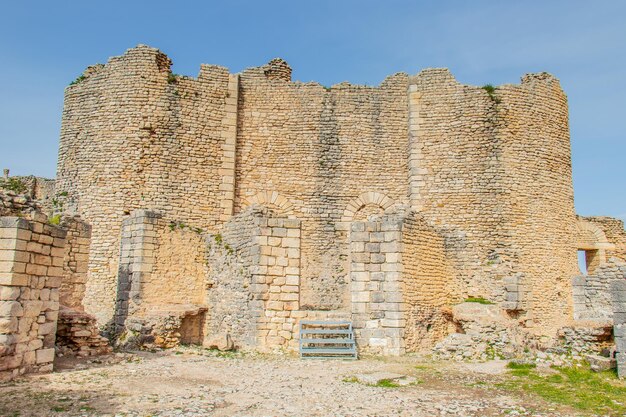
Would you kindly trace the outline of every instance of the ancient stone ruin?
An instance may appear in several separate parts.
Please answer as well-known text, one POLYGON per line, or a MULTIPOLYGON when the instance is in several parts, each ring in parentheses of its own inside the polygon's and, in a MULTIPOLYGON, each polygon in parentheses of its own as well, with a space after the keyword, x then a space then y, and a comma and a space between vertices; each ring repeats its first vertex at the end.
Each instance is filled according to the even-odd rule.
POLYGON ((172 74, 170 58, 156 49, 141 45, 103 64, 90 67, 66 89, 56 183, 33 179, 28 192, 1 194, 3 215, 0 231, 0 371, 7 375, 51 368, 56 330, 66 352, 106 352, 95 327, 119 347, 170 347, 183 343, 272 351, 297 349, 300 320, 347 320, 353 324, 359 353, 389 355, 434 350, 437 354, 460 359, 485 359, 494 354, 511 357, 528 348, 544 350, 558 345, 581 353, 607 347, 625 372, 626 238, 623 221, 606 217, 577 217, 574 211, 567 99, 556 78, 546 73, 524 75, 519 85, 484 88, 459 84, 447 69, 426 69, 415 75, 397 73, 375 87, 341 83, 331 87, 291 81, 292 69, 280 58, 234 75, 221 66, 202 65, 196 78, 172 74), (580 274, 577 251, 585 251, 587 274, 580 274), (57 325, 59 304, 73 310, 57 325))

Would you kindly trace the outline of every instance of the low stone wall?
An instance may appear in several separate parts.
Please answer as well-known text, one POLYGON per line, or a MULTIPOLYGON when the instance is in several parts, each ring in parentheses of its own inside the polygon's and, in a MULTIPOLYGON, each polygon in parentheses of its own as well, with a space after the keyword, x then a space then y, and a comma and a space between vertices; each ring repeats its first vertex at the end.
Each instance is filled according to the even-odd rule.
POLYGON ((48 224, 46 215, 35 213, 30 221, 23 218, 13 217, 0 217, 0 379, 7 379, 28 372, 52 371, 55 352, 54 348, 59 306, 59 290, 63 274, 63 261, 66 233, 63 229, 48 224))

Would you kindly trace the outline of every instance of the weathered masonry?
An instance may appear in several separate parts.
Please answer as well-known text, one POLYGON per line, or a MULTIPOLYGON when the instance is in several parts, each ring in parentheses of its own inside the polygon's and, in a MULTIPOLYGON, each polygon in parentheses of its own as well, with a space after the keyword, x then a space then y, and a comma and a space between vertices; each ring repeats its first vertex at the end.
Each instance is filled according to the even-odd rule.
POLYGON ((619 263, 626 261, 626 239, 622 222, 607 218, 577 218, 574 211, 567 101, 557 79, 546 73, 525 75, 519 85, 503 85, 493 91, 458 83, 446 69, 425 69, 416 75, 394 74, 375 87, 341 83, 331 87, 291 81, 291 68, 280 58, 233 75, 224 67, 203 64, 196 78, 172 74, 170 59, 159 50, 141 45, 102 65, 91 66, 66 91, 55 194, 63 211, 78 215, 92 227, 85 286, 74 291, 86 311, 96 316, 101 327, 128 343, 207 343, 225 333, 238 347, 296 349, 299 320, 351 320, 360 351, 393 355, 430 348, 456 330, 452 306, 471 298, 488 300, 505 321, 527 337, 548 344, 556 340, 560 329, 582 318, 602 322, 612 319, 610 281, 625 278, 619 263), (589 276, 578 279, 577 250, 586 250, 589 276), (592 286, 603 287, 598 303, 592 286))

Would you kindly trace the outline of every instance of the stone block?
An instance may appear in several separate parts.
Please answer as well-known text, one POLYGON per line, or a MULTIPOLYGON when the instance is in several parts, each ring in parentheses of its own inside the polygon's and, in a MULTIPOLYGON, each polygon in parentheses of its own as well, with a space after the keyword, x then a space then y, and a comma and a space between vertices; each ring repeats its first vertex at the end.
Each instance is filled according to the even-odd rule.
POLYGON ((626 301, 614 301, 612 304, 613 309, 614 313, 626 313, 626 301))
POLYGON ((23 307, 21 303, 17 301, 0 301, 0 317, 20 317, 24 315, 24 311, 23 307))
POLYGON ((26 271, 26 263, 10 261, 4 261, 0 260, 0 273, 25 273, 26 271))
POLYGON ((44 265, 39 265, 31 263, 29 263, 26 268, 26 273, 29 275, 41 276, 45 276, 47 275, 48 267, 44 265))
POLYGON ((377 303, 383 303, 385 300, 385 294, 381 292, 371 292, 370 298, 372 302, 377 303))
POLYGON ((46 322, 48 323, 44 323, 39 326, 38 333, 40 336, 44 336, 49 334, 53 334, 56 332, 57 324, 56 322, 46 322))
POLYGON ((22 364, 23 360, 23 355, 12 355, 10 356, 6 356, 0 357, 0 371, 3 371, 17 368, 22 364))
POLYGON ((54 357, 55 353, 54 347, 49 349, 41 349, 36 352, 36 363, 39 364, 49 363, 54 361, 54 357))
POLYGON ((288 237, 282 239, 282 246, 288 248, 299 248, 300 246, 300 239, 298 238, 294 238, 288 237))
POLYGON ((381 320, 381 324, 383 327, 396 328, 404 328, 406 325, 406 320, 400 319, 390 319, 386 318, 381 320))
POLYGON ((24 286, 28 285, 28 275, 24 274, 21 274, 17 272, 0 272, 0 285, 20 286, 24 286))
POLYGON ((363 271, 354 271, 354 267, 351 273, 351 280, 354 281, 365 281, 369 280, 370 273, 363 271))
POLYGON ((13 300, 17 300, 19 297, 21 292, 19 287, 4 286, 0 286, 0 301, 13 300))
POLYGON ((41 301, 36 300, 33 300, 29 301, 25 301, 23 304, 23 316, 26 317, 37 317, 42 311, 43 302, 41 301))
POLYGON ((385 262, 386 258, 387 257, 383 254, 377 253, 372 253, 370 257, 370 261, 371 263, 380 264, 385 262))
POLYGON ((585 358, 590 365, 591 370, 595 372, 601 372, 616 368, 616 360, 612 358, 598 355, 586 355, 585 358))
POLYGON ((353 222, 351 225, 351 231, 354 232, 364 232, 365 230, 365 224, 362 222, 353 222))
POLYGON ((359 252, 357 253, 353 253, 351 256, 351 260, 352 262, 363 263, 368 263, 370 259, 370 254, 363 252, 359 252))
POLYGON ((614 323, 620 324, 622 323, 626 323, 626 313, 618 312, 617 312, 613 314, 613 317, 614 323))
POLYGON ((18 321, 17 317, 0 317, 0 334, 10 334, 18 331, 18 321))
POLYGON ((390 263, 397 263, 401 261, 401 254, 399 253, 386 253, 385 256, 385 262, 390 263))
POLYGON ((365 252, 375 253, 380 252, 381 248, 381 244, 379 243, 366 243, 365 246, 365 252))
POLYGON ((1 229, 9 228, 10 229, 17 229, 30 230, 30 226, 29 221, 21 217, 11 216, 0 217, 0 232, 5 232, 1 229))
POLYGON ((374 281, 384 281, 385 279, 385 273, 383 272, 372 272, 370 275, 371 280, 374 281))
POLYGON ((369 302, 370 300, 370 292, 368 291, 363 291, 361 292, 352 292, 351 297, 352 302, 355 303, 369 302))

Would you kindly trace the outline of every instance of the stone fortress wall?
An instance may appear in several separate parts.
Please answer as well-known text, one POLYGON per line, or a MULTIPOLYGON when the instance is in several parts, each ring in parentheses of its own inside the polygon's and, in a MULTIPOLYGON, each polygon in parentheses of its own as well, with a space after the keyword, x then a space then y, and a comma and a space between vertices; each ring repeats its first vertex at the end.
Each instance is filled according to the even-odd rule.
MULTIPOLYGON (((558 81, 548 73, 525 75, 519 85, 503 85, 492 92, 458 83, 446 69, 427 69, 414 76, 397 73, 375 87, 338 84, 331 87, 291 81, 291 68, 281 59, 233 75, 224 67, 202 65, 197 78, 172 75, 170 59, 158 50, 141 45, 88 70, 66 90, 56 188, 64 203, 92 225, 88 272, 83 305, 103 325, 128 326, 128 318, 138 318, 133 330, 142 334, 164 322, 145 319, 146 312, 170 299, 166 312, 183 328, 185 317, 205 315, 193 328, 164 336, 173 340, 203 327, 204 337, 224 331, 234 334, 239 344, 294 347, 298 319, 343 317, 352 318, 366 348, 392 355, 427 347, 450 333, 450 307, 469 297, 482 297, 501 306, 510 319, 534 335, 552 337, 573 318, 571 278, 578 274, 576 250, 581 248, 581 232, 574 212, 567 103, 558 81), (193 277, 188 287, 178 287, 180 277, 193 277), (222 246, 205 247, 218 236, 222 246)), ((611 236, 624 232, 609 219, 599 222, 611 236)), ((623 244, 608 248, 622 254, 623 244)))

